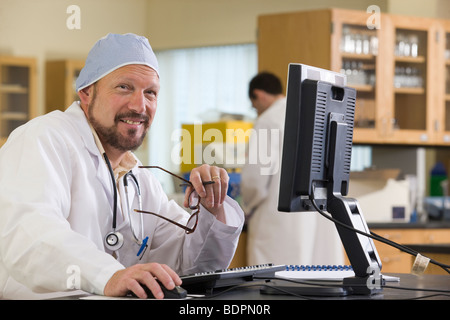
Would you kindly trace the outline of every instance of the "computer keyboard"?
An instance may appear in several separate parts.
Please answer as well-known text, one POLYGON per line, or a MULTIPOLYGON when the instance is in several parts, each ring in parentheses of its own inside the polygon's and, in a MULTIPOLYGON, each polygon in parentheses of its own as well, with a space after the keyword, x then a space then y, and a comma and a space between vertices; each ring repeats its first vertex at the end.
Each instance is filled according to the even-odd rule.
POLYGON ((258 265, 243 267, 219 270, 208 272, 203 272, 186 275, 180 277, 182 281, 182 287, 190 293, 194 293, 211 294, 216 289, 238 285, 247 282, 252 281, 255 277, 262 278, 266 277, 271 278, 275 276, 275 272, 283 270, 286 270, 286 265, 261 264, 263 265, 258 265))

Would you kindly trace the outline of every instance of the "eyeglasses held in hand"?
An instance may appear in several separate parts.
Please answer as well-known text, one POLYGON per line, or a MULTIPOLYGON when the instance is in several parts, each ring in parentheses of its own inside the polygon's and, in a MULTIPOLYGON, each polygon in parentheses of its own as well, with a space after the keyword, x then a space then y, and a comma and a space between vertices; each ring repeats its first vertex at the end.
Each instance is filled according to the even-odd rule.
MULTIPOLYGON (((188 208, 194 211, 191 215, 186 224, 186 225, 181 224, 168 218, 153 212, 142 210, 135 209, 134 211, 142 213, 154 215, 167 221, 185 230, 186 233, 189 234, 194 232, 197 226, 198 222, 198 214, 200 210, 200 202, 201 198, 195 190, 191 182, 190 181, 167 170, 161 167, 157 166, 139 166, 139 168, 152 168, 161 170, 183 181, 183 183, 179 186, 183 186, 192 187, 188 197, 188 208)), ((213 184, 215 181, 204 181, 203 185, 213 184)))

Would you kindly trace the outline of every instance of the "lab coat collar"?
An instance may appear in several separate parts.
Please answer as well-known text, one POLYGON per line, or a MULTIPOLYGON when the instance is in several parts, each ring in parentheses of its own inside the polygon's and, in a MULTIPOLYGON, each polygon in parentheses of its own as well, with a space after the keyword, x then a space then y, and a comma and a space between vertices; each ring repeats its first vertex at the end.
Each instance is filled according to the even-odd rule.
POLYGON ((79 100, 72 103, 72 104, 65 112, 73 117, 78 128, 78 131, 88 151, 93 155, 97 156, 101 158, 102 156, 97 146, 88 121, 85 115, 83 110, 81 108, 79 100))
MULTIPOLYGON (((100 140, 96 132, 91 125, 87 119, 84 112, 81 108, 79 101, 75 101, 66 111, 67 113, 74 116, 75 119, 77 119, 76 123, 78 127, 78 131, 80 135, 83 140, 85 145, 89 152, 95 155, 103 158, 104 149, 100 140)), ((125 162, 121 165, 127 169, 134 168, 137 162, 134 156, 130 153, 125 157, 125 162), (131 165, 132 162, 135 165, 131 165)))

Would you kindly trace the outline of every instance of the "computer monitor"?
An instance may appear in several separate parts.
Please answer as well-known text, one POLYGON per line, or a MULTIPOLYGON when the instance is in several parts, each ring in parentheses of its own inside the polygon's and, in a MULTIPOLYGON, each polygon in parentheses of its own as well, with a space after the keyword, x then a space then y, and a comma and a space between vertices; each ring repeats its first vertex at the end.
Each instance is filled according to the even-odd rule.
POLYGON ((358 203, 355 199, 346 198, 349 188, 349 183, 356 95, 356 90, 346 86, 346 76, 338 73, 301 64, 290 64, 288 72, 287 99, 279 195, 278 210, 286 212, 311 211, 328 212, 334 220, 345 250, 355 273, 355 277, 344 279, 344 285, 351 287, 353 292, 361 294, 371 294, 379 292, 381 288, 373 283, 380 284, 381 280, 374 277, 380 277, 381 263, 372 239, 362 235, 370 233, 358 203))

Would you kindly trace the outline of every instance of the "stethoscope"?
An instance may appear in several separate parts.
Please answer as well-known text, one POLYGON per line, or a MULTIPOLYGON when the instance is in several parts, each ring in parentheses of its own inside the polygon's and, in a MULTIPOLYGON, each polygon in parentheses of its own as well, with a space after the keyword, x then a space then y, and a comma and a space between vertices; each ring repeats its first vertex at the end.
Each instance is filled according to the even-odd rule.
MULTIPOLYGON (((133 239, 140 246, 137 255, 141 259, 147 247, 148 237, 144 238, 143 215, 140 213, 140 219, 141 231, 140 237, 137 236, 133 227, 130 212, 130 207, 128 193, 128 180, 130 177, 137 191, 139 209, 142 210, 142 202, 141 191, 137 179, 133 173, 130 171, 125 174, 123 180, 125 193, 127 212, 133 239)), ((120 232, 116 231, 117 217, 117 208, 118 192, 112 167, 112 166, 105 152, 103 155, 109 171, 112 180, 114 196, 113 211, 112 231, 105 236, 105 247, 114 252, 118 250, 124 245, 124 237, 120 232)))

